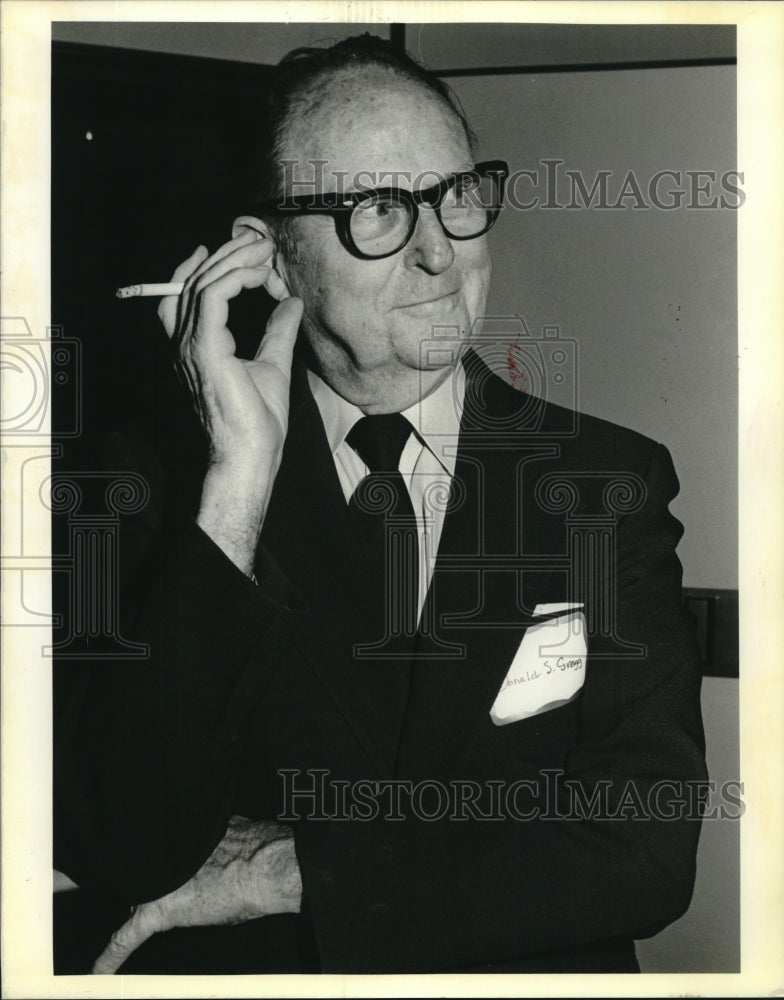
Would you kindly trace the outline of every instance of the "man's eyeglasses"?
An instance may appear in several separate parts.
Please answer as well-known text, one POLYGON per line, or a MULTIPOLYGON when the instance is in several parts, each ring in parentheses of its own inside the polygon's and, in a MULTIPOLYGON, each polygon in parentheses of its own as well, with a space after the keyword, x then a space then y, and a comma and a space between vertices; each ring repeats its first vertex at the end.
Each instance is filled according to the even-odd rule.
POLYGON ((452 240, 470 240, 488 231, 495 222, 502 206, 508 166, 504 161, 496 160, 477 164, 473 169, 452 174, 432 187, 414 192, 394 186, 356 191, 289 196, 278 202, 256 206, 256 214, 318 213, 332 215, 338 236, 347 250, 360 259, 381 259, 395 254, 407 244, 415 231, 419 215, 419 206, 423 204, 434 210, 446 235, 452 240))

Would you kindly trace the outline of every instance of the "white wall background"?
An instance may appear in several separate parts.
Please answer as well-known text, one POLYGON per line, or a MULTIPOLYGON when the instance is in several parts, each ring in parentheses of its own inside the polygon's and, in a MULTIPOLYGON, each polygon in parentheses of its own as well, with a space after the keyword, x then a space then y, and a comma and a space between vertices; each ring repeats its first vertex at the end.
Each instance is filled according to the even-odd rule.
MULTIPOLYGON (((574 389, 579 409, 636 429, 668 445, 683 487, 672 508, 687 528, 680 549, 686 586, 737 588, 736 212, 728 209, 513 210, 509 205, 493 232, 494 283, 488 310, 495 315, 522 315, 535 336, 545 324, 559 326, 562 337, 577 341, 578 369, 574 389)), ((610 205, 616 201, 626 175, 632 169, 646 195, 650 179, 660 170, 678 170, 688 190, 687 170, 734 170, 734 67, 701 68, 456 78, 451 81, 482 140, 483 153, 508 160, 511 168, 540 169, 540 197, 546 199, 542 158, 563 159, 565 169, 580 170, 589 187, 599 170, 609 170, 610 205)), ((533 187, 528 181, 519 186, 520 201, 532 199, 533 187)), ((571 195, 565 176, 557 200, 568 205, 571 195)))

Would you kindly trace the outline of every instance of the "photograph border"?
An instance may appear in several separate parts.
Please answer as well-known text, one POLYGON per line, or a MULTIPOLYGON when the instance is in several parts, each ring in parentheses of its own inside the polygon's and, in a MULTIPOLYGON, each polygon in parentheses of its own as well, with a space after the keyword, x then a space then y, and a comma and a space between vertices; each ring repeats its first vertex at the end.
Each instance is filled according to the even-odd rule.
MULTIPOLYGON (((5 0, 0 10, 2 144, 0 316, 24 318, 34 337, 41 337, 58 317, 50 316, 50 72, 51 24, 53 20, 224 21, 349 21, 353 22, 510 21, 585 23, 735 23, 738 30, 738 168, 745 172, 746 202, 738 213, 739 278, 740 686, 741 779, 744 783, 741 874, 741 974, 645 974, 641 976, 472 976, 467 985, 465 975, 401 976, 123 976, 116 979, 51 975, 51 897, 52 880, 51 809, 51 661, 40 654, 50 628, 2 628, 2 926, 3 994, 8 997, 151 996, 472 996, 750 995, 784 993, 784 964, 779 943, 784 939, 784 862, 780 849, 784 828, 784 716, 782 528, 784 505, 784 349, 781 278, 784 268, 784 147, 781 124, 784 119, 784 6, 780 3, 551 3, 333 2, 277 4, 260 0, 221 3, 83 0, 66 4, 33 0, 5 0)), ((3 441, 2 518, 3 551, 10 551, 24 519, 36 542, 26 554, 41 571, 26 595, 32 608, 51 608, 50 527, 37 495, 21 495, 21 464, 30 458, 45 462, 52 453, 46 420, 33 442, 3 441)))

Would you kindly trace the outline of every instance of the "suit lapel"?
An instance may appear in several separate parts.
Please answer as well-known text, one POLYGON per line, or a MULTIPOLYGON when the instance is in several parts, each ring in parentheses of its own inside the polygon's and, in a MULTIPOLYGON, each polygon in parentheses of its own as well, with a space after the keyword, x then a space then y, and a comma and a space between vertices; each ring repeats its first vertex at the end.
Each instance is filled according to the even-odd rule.
POLYGON ((362 635, 364 586, 358 569, 363 562, 318 409, 309 388, 304 366, 294 365, 289 430, 283 458, 263 530, 262 542, 306 604, 295 634, 295 643, 327 691, 379 776, 392 773, 400 721, 405 706, 408 679, 399 662, 357 660, 353 654, 355 644, 371 637, 362 635))
POLYGON ((537 603, 565 599, 566 580, 553 573, 548 561, 523 572, 509 563, 509 555, 523 552, 523 540, 536 533, 538 551, 554 553, 563 549, 563 539, 552 519, 542 518, 534 494, 538 464, 557 455, 557 446, 541 440, 526 414, 527 398, 492 375, 473 355, 465 362, 469 379, 452 491, 423 622, 400 743, 397 774, 412 777, 444 777, 470 743, 471 734, 489 712, 537 603), (481 395, 472 392, 470 378, 485 380, 481 395), (482 398, 482 414, 471 410, 471 399, 482 398))

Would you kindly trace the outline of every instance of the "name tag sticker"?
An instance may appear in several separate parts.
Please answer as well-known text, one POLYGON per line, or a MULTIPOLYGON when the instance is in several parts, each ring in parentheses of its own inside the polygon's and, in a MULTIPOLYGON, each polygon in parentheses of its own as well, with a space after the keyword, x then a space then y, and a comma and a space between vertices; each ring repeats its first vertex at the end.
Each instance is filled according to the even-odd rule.
POLYGON ((587 652, 585 615, 581 612, 569 610, 541 624, 528 628, 499 691, 490 713, 491 720, 498 727, 548 711, 568 703, 576 697, 585 681, 587 652))

